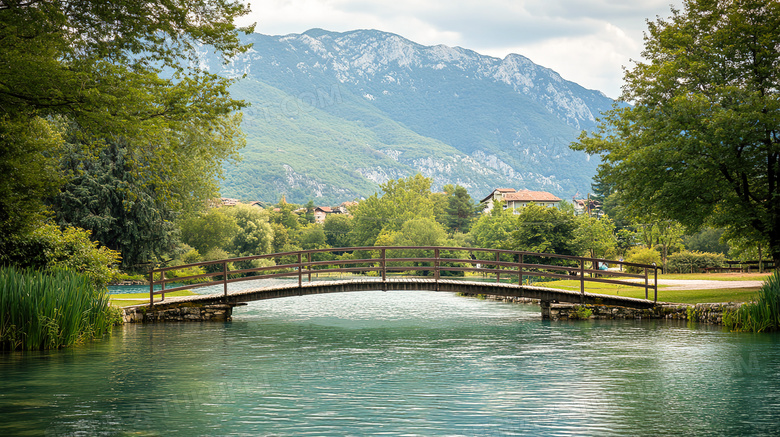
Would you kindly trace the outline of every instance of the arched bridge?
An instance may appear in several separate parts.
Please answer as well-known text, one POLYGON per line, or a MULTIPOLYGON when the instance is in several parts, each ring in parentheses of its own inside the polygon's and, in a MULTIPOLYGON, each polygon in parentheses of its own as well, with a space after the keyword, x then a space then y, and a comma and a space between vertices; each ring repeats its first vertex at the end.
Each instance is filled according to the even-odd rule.
POLYGON ((657 301, 657 266, 602 259, 484 248, 407 246, 402 247, 355 247, 306 250, 212 261, 154 269, 150 274, 150 301, 146 306, 157 310, 189 303, 234 305, 256 300, 336 292, 381 290, 427 290, 531 298, 547 302, 593 303, 650 309, 657 301), (595 282, 645 288, 645 299, 586 293, 585 282, 595 282), (534 278, 562 279, 580 281, 580 291, 565 290, 531 285, 534 278), (221 286, 219 293, 165 299, 165 293, 216 285, 221 286), (228 284, 256 280, 258 287, 240 291, 228 291, 228 284), (622 267, 620 271, 599 269, 605 264, 622 267), (183 273, 197 268, 198 274, 187 275, 183 273), (171 288, 172 282, 189 284, 171 288))

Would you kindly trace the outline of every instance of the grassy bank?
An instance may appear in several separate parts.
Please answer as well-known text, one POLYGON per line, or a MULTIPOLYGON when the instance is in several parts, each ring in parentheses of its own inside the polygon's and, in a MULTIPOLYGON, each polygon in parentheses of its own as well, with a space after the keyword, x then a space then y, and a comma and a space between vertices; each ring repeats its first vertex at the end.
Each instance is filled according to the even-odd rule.
POLYGON ((96 287, 87 276, 63 270, 48 272, 10 268, 0 268, 0 349, 5 350, 27 350, 50 349, 73 345, 89 339, 100 337, 107 333, 113 324, 119 322, 117 310, 110 307, 108 294, 105 289, 96 287))
MULTIPOLYGON (((752 300, 760 287, 730 287, 724 283, 722 288, 703 289, 669 290, 669 286, 659 285, 658 294, 658 301, 681 303, 692 303, 745 302, 752 300)), ((723 274, 687 274, 661 275, 658 279, 670 279, 728 281, 739 282, 744 281, 765 280, 769 274, 739 274, 725 273, 723 274)), ((585 282, 585 292, 612 295, 616 295, 635 298, 645 298, 645 291, 643 287, 627 286, 589 282, 585 282)), ((539 283, 538 285, 547 287, 578 291, 580 290, 580 282, 575 280, 564 280, 539 283)), ((648 297, 653 298, 653 291, 650 289, 648 297)))
MULTIPOLYGON (((149 302, 149 295, 148 291, 143 293, 134 293, 114 294, 110 295, 110 304, 116 307, 123 307, 142 304, 149 302)), ((188 296, 197 294, 189 290, 180 290, 172 293, 166 293, 165 298, 179 296, 188 296)), ((155 298, 156 301, 160 299, 160 295, 156 295, 155 298)))
POLYGON ((724 325, 729 329, 733 331, 753 332, 774 331, 780 330, 780 271, 775 271, 753 297, 750 302, 745 304, 737 310, 724 316, 724 325))

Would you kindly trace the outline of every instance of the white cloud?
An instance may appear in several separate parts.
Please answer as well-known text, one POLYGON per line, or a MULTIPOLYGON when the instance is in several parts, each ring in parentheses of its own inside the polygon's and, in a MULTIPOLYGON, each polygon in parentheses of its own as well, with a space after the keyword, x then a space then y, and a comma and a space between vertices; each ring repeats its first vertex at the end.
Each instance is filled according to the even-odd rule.
POLYGON ((642 36, 648 19, 670 16, 670 2, 678 7, 682 0, 462 0, 456 2, 441 0, 261 0, 250 2, 254 13, 239 23, 257 22, 256 31, 265 34, 301 33, 314 27, 334 31, 346 31, 358 29, 375 29, 395 33, 421 44, 459 46, 502 58, 510 53, 518 53, 538 64, 555 70, 565 78, 588 88, 601 90, 611 97, 619 96, 623 73, 622 67, 631 65, 630 59, 639 59, 643 43, 642 36))

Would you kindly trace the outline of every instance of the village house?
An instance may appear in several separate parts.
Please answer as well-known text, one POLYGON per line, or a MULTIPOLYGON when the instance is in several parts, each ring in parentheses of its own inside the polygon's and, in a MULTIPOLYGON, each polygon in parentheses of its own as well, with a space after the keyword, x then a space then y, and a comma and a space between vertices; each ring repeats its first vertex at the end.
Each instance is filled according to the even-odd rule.
POLYGON ((357 202, 344 202, 337 207, 316 207, 314 210, 314 215, 315 223, 324 223, 324 222, 328 214, 348 214, 349 212, 348 208, 357 205, 357 202))
POLYGON ((510 210, 515 214, 519 214, 520 209, 527 206, 532 203, 546 207, 557 207, 561 201, 561 199, 550 193, 542 191, 532 191, 525 189, 518 191, 511 188, 499 188, 491 192, 488 196, 481 200, 481 203, 484 207, 483 212, 490 212, 496 202, 503 202, 503 209, 510 210))

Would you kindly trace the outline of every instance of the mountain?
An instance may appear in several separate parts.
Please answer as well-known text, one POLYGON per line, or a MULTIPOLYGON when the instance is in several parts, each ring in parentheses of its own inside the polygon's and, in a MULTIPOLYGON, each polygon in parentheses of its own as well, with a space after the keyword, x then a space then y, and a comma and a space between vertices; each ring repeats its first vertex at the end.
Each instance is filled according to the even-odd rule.
POLYGON ((245 37, 254 47, 226 65, 204 51, 200 67, 225 76, 240 78, 231 90, 233 97, 248 101, 252 106, 244 111, 244 129, 248 141, 240 164, 226 169, 223 196, 275 202, 284 194, 289 202, 328 204, 369 196, 386 180, 420 173, 434 179, 434 190, 450 183, 465 186, 473 197, 483 197, 499 186, 549 191, 563 198, 588 192, 598 161, 567 147, 582 130, 591 130, 601 112, 610 109, 614 101, 597 91, 586 89, 516 53, 500 59, 458 47, 420 45, 390 33, 370 29, 340 33, 314 29, 304 33, 281 36, 254 34, 245 37))

